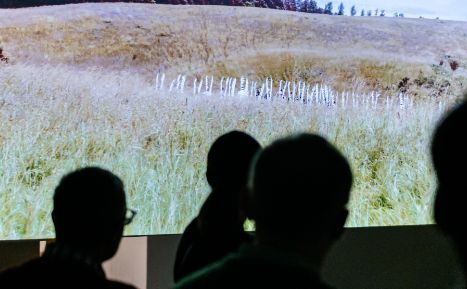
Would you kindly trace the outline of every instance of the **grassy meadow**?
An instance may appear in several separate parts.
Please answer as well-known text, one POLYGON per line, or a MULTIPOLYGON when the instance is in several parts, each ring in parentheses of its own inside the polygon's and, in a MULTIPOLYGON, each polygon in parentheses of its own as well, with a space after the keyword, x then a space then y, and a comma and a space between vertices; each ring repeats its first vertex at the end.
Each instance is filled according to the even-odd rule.
POLYGON ((467 35, 454 31, 467 31, 467 23, 419 19, 363 18, 337 17, 252 8, 118 4, 87 4, 7 10, 0 10, 0 44, 8 61, 0 62, 0 216, 0 239, 43 238, 54 236, 50 216, 53 190, 63 173, 84 165, 99 165, 112 170, 124 180, 128 194, 128 206, 139 211, 136 220, 125 230, 128 235, 179 233, 197 212, 208 191, 204 175, 206 155, 212 140, 232 129, 243 130, 255 136, 264 146, 279 137, 302 131, 321 133, 340 148, 351 162, 355 177, 347 226, 373 226, 423 224, 432 222, 431 210, 435 181, 428 153, 430 139, 435 123, 467 86, 467 35), (364 95, 373 91, 381 94, 380 105, 305 105, 299 102, 283 102, 214 95, 194 95, 190 87, 195 77, 213 76, 217 85, 221 77, 246 77, 260 81, 268 77, 278 80, 303 81, 310 84, 326 84, 334 90, 364 95), (166 72, 168 83, 179 74, 187 75, 187 89, 183 92, 156 88, 155 77, 157 72, 166 72), (396 103, 401 90, 414 104, 402 107, 396 103), (454 71, 445 64, 451 61, 459 62, 459 67, 454 71), (384 105, 384 99, 396 100, 394 105, 384 105))

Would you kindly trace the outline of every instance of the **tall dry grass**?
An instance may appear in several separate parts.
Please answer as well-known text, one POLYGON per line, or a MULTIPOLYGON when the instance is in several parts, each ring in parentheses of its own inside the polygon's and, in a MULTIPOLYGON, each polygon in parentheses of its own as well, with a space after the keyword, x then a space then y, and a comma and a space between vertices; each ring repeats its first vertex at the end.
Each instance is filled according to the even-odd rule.
POLYGON ((126 72, 110 72, 95 70, 81 70, 66 66, 39 66, 17 64, 3 67, 0 73, 0 141, 2 165, 0 169, 0 197, 2 221, 0 225, 0 239, 53 237, 53 230, 50 219, 51 201, 54 187, 65 172, 86 165, 99 165, 114 171, 125 180, 128 196, 129 207, 137 209, 139 213, 134 223, 127 229, 126 234, 152 234, 180 232, 196 213, 208 190, 204 176, 206 154, 210 143, 221 134, 233 129, 244 130, 257 137, 263 145, 279 137, 302 131, 320 133, 338 146, 351 161, 355 176, 355 182, 350 207, 349 226, 405 225, 431 222, 432 195, 435 184, 428 154, 428 146, 432 129, 441 112, 435 102, 418 101, 412 109, 389 108, 341 107, 321 107, 292 103, 261 101, 254 99, 224 98, 156 91, 153 83, 138 75, 126 72))
POLYGON ((356 179, 350 206, 349 226, 405 225, 431 222, 430 210, 435 183, 428 155, 428 144, 434 124, 440 116, 438 101, 445 103, 467 86, 467 39, 459 31, 466 31, 467 23, 372 17, 337 17, 254 8, 145 5, 115 3, 71 5, 0 11, 0 44, 9 63, 0 63, 0 214, 0 239, 36 238, 53 237, 50 215, 53 190, 63 173, 84 165, 99 165, 114 171, 124 179, 127 187, 129 206, 140 211, 134 223, 127 229, 126 234, 178 233, 196 213, 208 190, 204 176, 206 155, 210 143, 221 134, 233 129, 245 130, 266 144, 278 137, 301 131, 316 132, 324 135, 347 155, 352 164, 356 179), (329 107, 199 95, 171 92, 154 90, 156 71, 165 71, 170 78, 180 73, 192 78, 206 75, 239 77, 243 75, 257 81, 268 77, 313 83, 324 83, 338 90, 362 92, 377 90, 388 96, 400 91, 399 83, 409 77, 407 91, 416 103, 411 108, 351 106, 329 107), (461 67, 455 72, 436 66, 447 53, 458 59, 461 67))

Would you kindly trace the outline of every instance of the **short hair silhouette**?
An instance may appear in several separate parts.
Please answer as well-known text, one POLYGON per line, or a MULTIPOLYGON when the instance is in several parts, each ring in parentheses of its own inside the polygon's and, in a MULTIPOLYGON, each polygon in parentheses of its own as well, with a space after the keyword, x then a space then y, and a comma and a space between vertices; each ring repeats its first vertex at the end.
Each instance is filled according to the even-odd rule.
POLYGON ((123 226, 129 223, 134 215, 130 218, 126 218, 125 192, 122 181, 112 173, 103 169, 95 167, 89 167, 75 171, 64 176, 56 188, 53 201, 54 205, 52 216, 56 232, 56 242, 47 245, 42 256, 27 262, 19 266, 0 273, 0 287, 5 289, 14 288, 53 288, 81 288, 98 289, 103 288, 126 289, 136 289, 133 286, 108 279, 102 267, 102 263, 112 257, 116 252, 123 233, 123 226))
POLYGON ((212 190, 203 204, 197 217, 188 225, 183 234, 177 251, 174 269, 174 280, 176 281, 238 249, 242 243, 251 241, 251 236, 244 231, 243 225, 247 216, 247 186, 250 167, 254 157, 261 148, 260 144, 251 136, 243 132, 237 131, 231 131, 216 139, 208 152, 206 177, 212 190))
POLYGON ((227 189, 232 190, 236 190, 246 185, 248 177, 248 173, 253 157, 260 150, 260 145, 252 136, 240 131, 232 131, 221 136, 215 140, 208 153, 207 160, 207 170, 206 174, 208 182, 213 190, 222 190, 227 189))
MULTIPOLYGON (((459 244, 466 241, 467 237, 467 212, 465 209, 467 202, 467 172, 466 168, 467 164, 467 104, 464 102, 449 113, 447 117, 442 121, 436 130, 433 140, 432 147, 432 156, 434 165, 438 180, 438 185, 435 203, 435 219, 439 226, 447 233, 459 244)), ((465 252, 467 254, 467 248, 464 248, 465 252)))
POLYGON ((287 238, 298 237, 328 233, 336 236, 340 234, 348 213, 346 208, 352 183, 352 175, 350 167, 347 161, 336 148, 320 136, 309 134, 302 134, 279 140, 262 151, 254 164, 252 176, 253 205, 258 235, 282 235, 287 238))
POLYGON ((244 203, 247 197, 246 194, 250 167, 255 156, 261 148, 260 144, 251 136, 245 132, 237 131, 232 131, 217 138, 212 145, 208 153, 207 160, 207 170, 206 175, 208 182, 212 189, 210 194, 200 210, 198 221, 201 226, 201 230, 210 230, 213 226, 219 228, 221 226, 227 229, 237 226, 239 221, 242 227, 247 214, 239 218, 239 210, 246 211, 244 203))
POLYGON ((82 250, 99 251, 94 253, 98 254, 99 261, 107 260, 115 254, 122 236, 125 223, 126 205, 125 193, 123 183, 117 176, 106 170, 96 167, 87 167, 73 172, 64 176, 55 190, 54 199, 54 207, 52 215, 55 227, 57 243, 66 243, 82 250))

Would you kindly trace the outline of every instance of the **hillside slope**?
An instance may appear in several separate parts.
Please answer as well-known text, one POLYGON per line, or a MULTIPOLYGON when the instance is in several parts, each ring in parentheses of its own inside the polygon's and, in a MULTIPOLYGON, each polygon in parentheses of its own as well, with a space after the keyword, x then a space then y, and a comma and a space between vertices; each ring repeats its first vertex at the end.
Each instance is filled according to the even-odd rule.
POLYGON ((254 8, 215 6, 183 6, 112 3, 87 3, 83 4, 10 10, 0 10, 0 44, 11 61, 17 62, 70 64, 87 66, 97 65, 111 69, 131 69, 151 73, 156 69, 176 73, 244 74, 263 77, 269 75, 281 78, 303 78, 307 80, 349 84, 359 78, 373 86, 383 89, 397 85, 405 76, 416 77, 420 70, 427 74, 432 73, 431 68, 447 56, 455 58, 460 64, 457 74, 464 77, 467 56, 467 22, 371 17, 342 17, 254 8))

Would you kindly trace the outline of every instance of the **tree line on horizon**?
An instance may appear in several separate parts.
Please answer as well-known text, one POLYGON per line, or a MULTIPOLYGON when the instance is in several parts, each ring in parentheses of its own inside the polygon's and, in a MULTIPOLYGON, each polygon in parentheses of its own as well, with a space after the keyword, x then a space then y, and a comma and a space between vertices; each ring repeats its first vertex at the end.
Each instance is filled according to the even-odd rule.
MULTIPOLYGON (((334 10, 333 2, 329 2, 325 4, 324 8, 320 8, 315 0, 297 0, 295 9, 300 12, 315 13, 333 15, 346 15, 346 11, 343 2, 340 3, 337 8, 337 11, 334 10)), ((375 16, 386 17, 386 10, 378 8, 374 10, 368 10, 362 9, 359 15, 355 4, 350 9, 350 13, 347 15, 354 16, 375 16)), ((404 13, 394 13, 394 17, 404 17, 404 13)))
MULTIPOLYGON (((326 3, 324 7, 319 7, 317 1, 313 0, 0 0, 0 8, 15 8, 30 7, 48 5, 55 5, 72 4, 92 2, 122 2, 145 3, 171 4, 174 5, 214 5, 255 7, 276 9, 309 13, 335 15, 345 15, 345 5, 341 2, 338 6, 336 11, 334 11, 333 2, 326 3)), ((386 11, 383 9, 368 10, 362 9, 359 16, 386 16, 386 11)), ((353 5, 350 10, 349 15, 354 16, 358 15, 357 7, 353 5)), ((404 17, 404 13, 395 13, 393 17, 404 17)))

